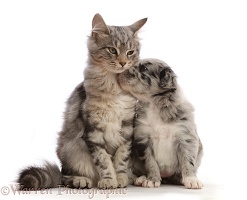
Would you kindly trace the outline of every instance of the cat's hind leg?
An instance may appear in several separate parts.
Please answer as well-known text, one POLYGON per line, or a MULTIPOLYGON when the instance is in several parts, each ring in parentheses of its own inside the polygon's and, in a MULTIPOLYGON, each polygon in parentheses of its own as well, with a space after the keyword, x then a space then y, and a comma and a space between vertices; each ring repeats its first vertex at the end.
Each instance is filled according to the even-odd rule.
POLYGON ((93 183, 92 179, 86 177, 80 176, 63 176, 62 180, 63 184, 67 187, 68 186, 70 188, 91 188, 93 187, 93 183))

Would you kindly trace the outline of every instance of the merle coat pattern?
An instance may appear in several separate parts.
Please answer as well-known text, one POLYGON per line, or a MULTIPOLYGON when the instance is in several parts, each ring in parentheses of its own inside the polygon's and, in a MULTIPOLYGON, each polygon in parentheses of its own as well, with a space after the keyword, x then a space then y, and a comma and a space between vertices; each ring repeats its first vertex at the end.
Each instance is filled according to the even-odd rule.
POLYGON ((133 172, 140 177, 136 179, 135 184, 145 187, 159 187, 162 182, 178 184, 183 184, 187 188, 202 188, 202 182, 195 176, 201 160, 202 154, 202 145, 196 131, 196 127, 193 114, 194 110, 191 104, 185 98, 178 84, 176 75, 168 65, 162 61, 155 59, 144 59, 137 65, 119 75, 119 83, 124 90, 128 91, 139 100, 136 111, 136 116, 134 131, 133 154, 133 172), (135 159, 139 156, 139 162, 135 159))

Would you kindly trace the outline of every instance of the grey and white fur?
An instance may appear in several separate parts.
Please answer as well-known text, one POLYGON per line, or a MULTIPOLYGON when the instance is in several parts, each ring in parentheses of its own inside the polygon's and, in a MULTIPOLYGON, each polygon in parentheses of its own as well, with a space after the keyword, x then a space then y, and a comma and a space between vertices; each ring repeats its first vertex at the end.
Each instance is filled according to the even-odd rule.
POLYGON ((124 187, 129 183, 127 172, 131 147, 133 130, 133 122, 136 99, 126 91, 122 90, 117 81, 117 74, 121 73, 137 63, 139 59, 140 45, 137 33, 140 28, 146 23, 147 19, 145 18, 138 21, 129 26, 112 26, 106 25, 101 15, 97 14, 93 17, 92 26, 92 32, 88 39, 88 64, 84 72, 84 81, 76 87, 67 102, 67 106, 64 115, 64 123, 58 139, 57 154, 63 167, 60 173, 58 166, 48 163, 42 167, 31 167, 21 171, 18 181, 22 188, 31 188, 35 189, 52 187, 56 187, 60 184, 75 188, 88 188, 97 187, 105 189, 109 188, 124 187))
POLYGON ((119 83, 124 90, 128 91, 139 100, 137 106, 134 130, 133 153, 133 171, 138 177, 135 182, 136 185, 141 185, 144 187, 159 187, 161 183, 182 184, 187 188, 199 189, 203 187, 202 183, 196 176, 197 170, 200 164, 203 150, 201 142, 197 134, 196 127, 194 120, 193 107, 184 96, 180 87, 177 82, 177 78, 174 72, 167 64, 160 60, 154 59, 144 59, 137 65, 124 72, 119 75, 119 83))

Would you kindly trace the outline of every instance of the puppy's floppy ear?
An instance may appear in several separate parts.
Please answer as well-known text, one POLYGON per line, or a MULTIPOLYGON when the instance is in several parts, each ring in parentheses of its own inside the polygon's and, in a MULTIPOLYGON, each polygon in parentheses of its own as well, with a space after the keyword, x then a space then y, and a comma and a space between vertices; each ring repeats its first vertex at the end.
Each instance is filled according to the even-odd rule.
POLYGON ((165 88, 169 87, 168 88, 175 86, 176 88, 175 84, 176 86, 176 81, 175 79, 176 75, 174 73, 171 68, 167 67, 168 68, 163 68, 160 72, 159 76, 160 80, 160 87, 165 88))
POLYGON ((159 75, 160 81, 160 85, 161 87, 165 87, 165 86, 167 83, 167 78, 166 80, 167 73, 167 69, 162 69, 164 70, 161 70, 159 75))

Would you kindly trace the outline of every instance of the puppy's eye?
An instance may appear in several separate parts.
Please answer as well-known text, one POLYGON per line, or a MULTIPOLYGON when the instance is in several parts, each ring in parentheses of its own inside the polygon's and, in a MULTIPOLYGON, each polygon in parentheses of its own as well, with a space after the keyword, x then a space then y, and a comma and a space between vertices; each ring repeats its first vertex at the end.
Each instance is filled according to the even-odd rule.
POLYGON ((129 56, 133 54, 135 52, 132 50, 128 51, 127 52, 128 57, 129 56))
POLYGON ((140 68, 139 69, 141 73, 142 73, 148 70, 146 66, 144 65, 140 65, 140 68))
POLYGON ((112 54, 116 55, 117 54, 117 50, 113 47, 108 47, 108 51, 112 54))

